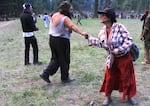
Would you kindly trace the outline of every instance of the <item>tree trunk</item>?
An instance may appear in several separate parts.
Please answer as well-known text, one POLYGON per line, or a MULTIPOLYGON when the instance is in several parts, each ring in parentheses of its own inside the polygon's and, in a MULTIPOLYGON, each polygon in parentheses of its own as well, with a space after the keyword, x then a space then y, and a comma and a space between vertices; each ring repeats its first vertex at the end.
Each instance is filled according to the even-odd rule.
POLYGON ((94 11, 93 19, 94 18, 98 18, 98 13, 97 15, 98 7, 98 0, 95 0, 94 11))

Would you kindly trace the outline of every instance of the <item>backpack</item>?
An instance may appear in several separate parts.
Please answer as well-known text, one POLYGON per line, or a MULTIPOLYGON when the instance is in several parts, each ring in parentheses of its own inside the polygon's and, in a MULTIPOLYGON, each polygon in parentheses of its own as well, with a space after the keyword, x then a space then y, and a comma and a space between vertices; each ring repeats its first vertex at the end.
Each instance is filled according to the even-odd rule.
POLYGON ((130 51, 131 56, 133 61, 136 61, 139 57, 139 49, 135 43, 134 42, 131 46, 130 51))

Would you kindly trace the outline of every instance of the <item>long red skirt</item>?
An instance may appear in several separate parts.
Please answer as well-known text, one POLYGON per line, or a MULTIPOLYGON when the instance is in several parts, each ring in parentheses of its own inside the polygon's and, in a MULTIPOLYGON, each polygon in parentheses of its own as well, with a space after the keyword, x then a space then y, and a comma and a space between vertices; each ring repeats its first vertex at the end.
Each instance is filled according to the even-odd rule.
POLYGON ((135 77, 134 68, 132 60, 130 53, 125 54, 127 55, 117 58, 115 58, 114 61, 113 65, 111 69, 107 69, 109 68, 106 66, 105 75, 103 83, 101 89, 100 87, 100 92, 104 92, 105 94, 105 96, 107 96, 111 95, 112 91, 115 90, 119 90, 117 91, 122 92, 122 99, 123 101, 126 97, 127 95, 130 98, 134 96, 135 96, 136 92, 136 82, 135 77))

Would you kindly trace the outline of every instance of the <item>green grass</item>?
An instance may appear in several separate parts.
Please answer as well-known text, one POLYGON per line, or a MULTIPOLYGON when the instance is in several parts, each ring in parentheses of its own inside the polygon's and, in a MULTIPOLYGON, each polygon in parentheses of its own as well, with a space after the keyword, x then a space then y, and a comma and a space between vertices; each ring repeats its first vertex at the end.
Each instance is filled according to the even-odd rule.
MULTIPOLYGON (((37 25, 40 30, 35 33, 38 42, 39 50, 39 59, 45 63, 41 66, 29 66, 25 67, 23 64, 24 60, 24 40, 22 36, 20 21, 18 20, 11 24, 6 28, 2 29, 0 32, 0 96, 0 104, 3 106, 66 106, 65 103, 68 106, 86 106, 92 98, 102 99, 98 97, 99 93, 98 89, 102 82, 104 74, 105 63, 106 57, 106 51, 100 48, 93 47, 89 47, 87 41, 81 36, 79 34, 73 33, 71 39, 71 53, 70 76, 74 77, 78 80, 76 82, 70 85, 64 85, 60 83, 60 72, 58 71, 54 76, 50 78, 52 81, 52 85, 47 85, 40 79, 39 74, 43 69, 47 66, 51 56, 51 54, 48 43, 49 39, 48 33, 48 29, 45 29, 43 21, 39 19, 37 25)), ((141 28, 142 24, 139 20, 117 20, 126 26, 136 42, 140 49, 140 57, 136 63, 141 62, 143 58, 143 43, 139 40, 139 36, 141 32, 141 28)), ((84 26, 78 26, 82 29, 94 36, 98 36, 97 35, 100 29, 103 25, 99 21, 99 19, 84 19, 81 21, 84 26)), ((32 48, 30 54, 32 56, 32 48)), ((32 62, 32 57, 30 61, 32 62)), ((73 20, 75 22, 77 21, 73 20)))

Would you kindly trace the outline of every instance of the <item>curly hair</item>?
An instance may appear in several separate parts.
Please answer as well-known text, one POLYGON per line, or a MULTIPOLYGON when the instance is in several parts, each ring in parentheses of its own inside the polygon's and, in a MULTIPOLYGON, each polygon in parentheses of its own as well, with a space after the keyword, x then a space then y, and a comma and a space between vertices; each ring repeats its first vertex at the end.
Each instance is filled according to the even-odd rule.
POLYGON ((64 1, 60 3, 59 8, 59 12, 64 15, 69 17, 70 19, 71 17, 70 9, 72 5, 67 1, 64 1))

